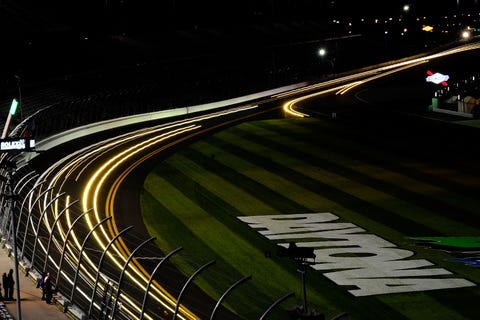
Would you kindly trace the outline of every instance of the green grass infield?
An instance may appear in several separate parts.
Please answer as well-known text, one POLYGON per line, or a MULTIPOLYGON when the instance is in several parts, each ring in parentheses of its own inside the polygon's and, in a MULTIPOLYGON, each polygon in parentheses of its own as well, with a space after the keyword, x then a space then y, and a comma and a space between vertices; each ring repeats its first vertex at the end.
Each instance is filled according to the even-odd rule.
POLYGON ((278 254, 280 246, 294 242, 299 246, 315 249, 315 265, 306 266, 305 278, 307 310, 323 313, 328 320, 345 311, 349 319, 480 319, 480 309, 475 303, 480 300, 480 269, 475 264, 480 249, 473 244, 480 235, 479 212, 480 172, 473 162, 445 161, 446 150, 430 150, 413 137, 370 130, 361 131, 338 121, 315 119, 276 119, 254 121, 237 125, 196 142, 170 156, 159 164, 146 178, 141 202, 145 225, 163 251, 168 252, 180 246, 185 249, 170 260, 187 276, 208 261, 215 260, 215 264, 197 276, 195 283, 216 300, 234 283, 245 276, 253 277, 230 292, 222 304, 244 320, 258 319, 278 299, 292 292, 293 296, 283 301, 273 310, 268 319, 289 319, 288 310, 304 304, 298 261, 278 254), (285 217, 289 225, 283 232, 269 224, 269 216, 285 217), (304 218, 296 220, 287 216, 326 219, 308 224, 304 218), (256 225, 252 221, 268 221, 256 225), (298 222, 298 230, 291 225, 298 222))

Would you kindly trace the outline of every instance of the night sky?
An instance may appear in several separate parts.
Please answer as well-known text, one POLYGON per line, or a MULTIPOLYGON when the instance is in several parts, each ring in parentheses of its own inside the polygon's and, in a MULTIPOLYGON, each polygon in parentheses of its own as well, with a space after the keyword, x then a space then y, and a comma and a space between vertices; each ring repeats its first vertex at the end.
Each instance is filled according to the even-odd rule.
MULTIPOLYGON (((297 33, 298 37, 285 40, 295 43, 299 41, 317 40, 332 30, 332 19, 340 18, 345 23, 347 18, 374 17, 398 17, 406 15, 411 17, 452 15, 456 13, 467 12, 478 14, 480 7, 477 0, 388 0, 384 1, 332 0, 151 0, 3 0, 0 9, 0 36, 8 46, 15 49, 6 52, 8 62, 0 72, 9 75, 19 69, 29 69, 28 63, 36 67, 47 65, 47 60, 57 64, 70 62, 72 54, 80 54, 77 60, 102 54, 104 60, 111 60, 112 54, 120 52, 116 47, 106 47, 115 39, 115 45, 121 45, 125 48, 135 43, 162 45, 161 54, 168 49, 175 49, 191 38, 198 37, 191 42, 199 40, 206 32, 213 37, 219 35, 230 42, 236 34, 240 34, 245 38, 252 38, 251 30, 260 25, 277 30, 279 25, 287 26, 291 30, 297 30, 296 26, 313 22, 320 32, 312 33, 307 40, 307 35, 297 33), (411 9, 404 13, 403 7, 407 3, 411 9), (183 36, 179 41, 178 35, 183 36)), ((189 52, 190 48, 186 46, 182 53, 189 52)))
POLYGON ((208 26, 265 22, 283 22, 303 20, 321 20, 329 17, 346 16, 350 17, 369 16, 397 16, 403 14, 403 8, 405 4, 410 5, 410 15, 445 15, 459 11, 468 11, 478 7, 478 0, 411 0, 407 1, 399 0, 378 1, 338 0, 249 0, 235 1, 205 0, 201 1, 195 0, 107 0, 103 1, 93 0, 48 0, 44 1, 26 0, 19 0, 33 11, 49 17, 53 21, 64 24, 100 28, 113 22, 117 25, 133 28, 150 28, 154 26, 166 27, 191 26, 208 26))

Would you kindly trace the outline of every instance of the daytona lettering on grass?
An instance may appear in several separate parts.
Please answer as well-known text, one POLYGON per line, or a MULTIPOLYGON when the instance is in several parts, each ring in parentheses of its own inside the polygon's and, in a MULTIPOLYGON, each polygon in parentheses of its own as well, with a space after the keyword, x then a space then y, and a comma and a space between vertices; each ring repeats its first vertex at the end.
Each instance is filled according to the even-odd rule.
MULTIPOLYGON (((306 247, 313 248, 316 258, 312 268, 319 271, 331 271, 323 274, 337 284, 344 286, 355 286, 359 289, 348 290, 355 296, 364 296, 394 293, 470 287, 476 285, 465 279, 453 277, 451 272, 443 268, 434 268, 432 263, 424 259, 407 259, 413 256, 414 252, 400 248, 376 235, 369 234, 363 229, 351 223, 341 223, 331 222, 340 218, 331 213, 313 213, 307 214, 276 215, 237 217, 242 221, 248 224, 270 240, 295 240, 298 247, 306 247), (303 239, 306 241, 296 242, 303 239)), ((280 243, 281 246, 288 247, 289 243, 280 243)))

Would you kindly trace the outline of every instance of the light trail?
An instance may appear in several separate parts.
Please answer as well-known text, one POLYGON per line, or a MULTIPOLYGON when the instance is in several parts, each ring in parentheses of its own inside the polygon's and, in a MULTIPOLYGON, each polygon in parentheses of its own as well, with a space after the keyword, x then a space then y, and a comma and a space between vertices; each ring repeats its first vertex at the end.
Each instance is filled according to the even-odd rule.
MULTIPOLYGON (((101 220, 102 215, 107 216, 104 212, 99 200, 111 176, 115 176, 120 169, 134 158, 150 149, 151 157, 165 148, 157 146, 164 143, 168 140, 176 141, 166 145, 172 146, 182 139, 174 137, 202 128, 197 123, 207 120, 250 110, 259 107, 256 105, 233 108, 184 120, 177 121, 125 134, 83 149, 57 162, 41 175, 41 179, 49 180, 49 184, 42 189, 54 188, 57 194, 73 181, 82 183, 81 208, 85 211, 92 210, 91 214, 85 214, 82 219, 90 230, 101 220), (89 167, 96 168, 91 174, 85 176, 89 167), (107 156, 113 153, 112 157, 107 156)), ((73 227, 73 217, 70 212, 65 212, 66 226, 59 223, 58 228, 60 239, 53 238, 53 242, 58 249, 62 240, 65 245, 65 261, 73 266, 79 262, 78 252, 82 245, 80 240, 73 227), (71 231, 67 240, 67 230, 71 231)), ((125 275, 142 290, 146 290, 146 284, 149 279, 148 271, 134 258, 125 271, 125 275)), ((172 313, 176 305, 176 299, 158 284, 154 282, 148 294, 172 313)), ((119 271, 130 255, 130 250, 119 237, 120 246, 115 243, 111 246, 113 252, 105 252, 119 271)), ((105 250, 107 241, 111 240, 118 231, 115 225, 109 224, 108 229, 101 224, 91 235, 100 250, 105 250)), ((88 252, 83 251, 80 277, 93 283, 95 272, 100 272, 89 256, 88 252)), ((141 312, 140 307, 123 292, 120 295, 122 310, 133 317, 141 312)), ((196 315, 181 305, 178 319, 199 319, 196 315)), ((61 203, 57 201, 53 207, 47 209, 52 218, 57 218, 61 203)), ((43 221, 48 231, 52 232, 52 223, 48 214, 44 215, 43 221)), ((39 210, 47 204, 49 199, 53 198, 53 195, 45 195, 43 201, 39 203, 39 210)), ((62 270, 62 277, 69 283, 73 285, 72 278, 62 270)), ((134 167, 139 165, 146 159, 144 155, 139 161, 134 161, 134 167)), ((113 187, 116 193, 120 184, 118 178, 113 187)), ((77 287, 76 290, 83 296, 87 298, 84 292, 77 287)), ((49 262, 58 268, 59 266, 49 257, 49 262)), ((42 243, 39 247, 46 253, 46 248, 42 243)), ((109 211, 108 215, 114 216, 114 211, 109 211)), ((144 313, 145 317, 152 319, 148 314, 144 313)), ((126 175, 120 174, 122 180, 126 175)), ((39 189, 37 195, 44 191, 39 189)), ((33 204, 33 196, 29 204, 33 204)), ((113 195, 109 192, 107 198, 113 195)), ((132 165, 127 171, 131 172, 132 165)))
POLYGON ((294 107, 296 103, 322 95, 335 91, 341 90, 346 86, 344 85, 342 86, 336 87, 306 95, 289 101, 284 104, 283 107, 284 112, 293 116, 302 117, 307 117, 308 115, 295 110, 294 107))
MULTIPOLYGON (((118 232, 115 222, 114 202, 121 184, 132 171, 143 162, 180 141, 182 136, 200 130, 202 122, 259 107, 255 105, 238 107, 147 128, 115 137, 80 150, 54 164, 39 177, 37 181, 48 180, 50 184, 38 187, 37 196, 49 188, 56 191, 44 195, 43 204, 44 208, 54 196, 59 194, 73 181, 81 185, 81 206, 84 211, 92 210, 92 214, 85 214, 84 221, 90 230, 106 216, 112 216, 107 228, 100 224, 99 231, 93 231, 92 236, 101 251, 105 250, 107 244, 118 232), (105 203, 99 202, 107 190, 105 203), (108 185, 113 178, 113 183, 108 185)), ((370 81, 410 68, 433 59, 470 50, 478 49, 480 45, 475 43, 424 57, 410 60, 354 74, 274 95, 270 98, 281 99, 303 95, 284 103, 283 110, 288 114, 298 117, 309 116, 294 109, 295 105, 304 100, 334 92, 339 95, 346 94, 351 90, 370 81)), ((65 214, 67 222, 66 226, 58 225, 59 237, 52 240, 57 248, 61 247, 60 243, 67 241, 65 254, 72 265, 79 261, 75 254, 82 245, 73 229, 67 240, 67 230, 72 227, 72 213, 69 209, 65 214)), ((139 288, 145 290, 149 274, 137 259, 133 259, 133 265, 129 264, 125 274, 139 288)), ((132 252, 120 237, 118 243, 112 245, 114 253, 106 252, 117 269, 121 269, 132 252)), ((172 312, 177 300, 155 281, 150 296, 172 312)), ((120 294, 122 310, 134 318, 141 310, 134 300, 124 292, 120 294)), ((45 214, 43 221, 48 231, 52 232, 52 223, 49 219, 58 217, 61 203, 57 200, 49 209, 50 216, 45 214)), ((182 305, 179 314, 180 319, 198 319, 198 317, 182 305)), ((83 262, 91 267, 94 272, 100 272, 88 254, 84 251, 83 262)), ((95 279, 94 274, 82 265, 82 279, 95 279)), ((62 271, 62 276, 72 284, 71 276, 62 271)), ((34 197, 32 192, 29 201, 29 209, 31 210, 34 197)), ((90 298, 78 287, 78 292, 87 299, 90 298)), ((47 260, 59 268, 50 256, 47 260)), ((39 240, 41 249, 46 253, 46 249, 39 240)), ((70 201, 68 196, 65 205, 70 201)), ((40 200, 38 204, 41 210, 40 200)))
POLYGON ((421 58, 417 58, 362 72, 338 78, 303 88, 296 89, 286 93, 278 94, 271 97, 280 98, 285 98, 292 95, 304 94, 304 95, 286 102, 283 106, 283 109, 286 114, 297 117, 308 117, 308 114, 295 110, 295 105, 303 101, 316 97, 330 93, 337 90, 337 95, 343 95, 355 88, 368 82, 397 73, 430 61, 430 60, 480 48, 480 44, 474 43, 442 52, 426 56, 421 58), (317 90, 320 88, 330 88, 325 90, 306 95, 305 94, 312 90, 317 90), (332 85, 337 85, 342 84, 339 86, 331 88, 332 85))

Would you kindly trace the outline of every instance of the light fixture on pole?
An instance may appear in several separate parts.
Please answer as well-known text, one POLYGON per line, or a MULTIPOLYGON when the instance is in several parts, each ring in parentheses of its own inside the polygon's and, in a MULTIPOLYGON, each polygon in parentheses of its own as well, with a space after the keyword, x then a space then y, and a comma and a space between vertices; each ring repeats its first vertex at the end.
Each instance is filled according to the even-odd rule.
POLYGON ((7 135, 8 130, 11 120, 11 119, 16 112, 18 105, 18 101, 14 98, 12 101, 8 116, 4 127, 1 139, 4 139, 7 135))

